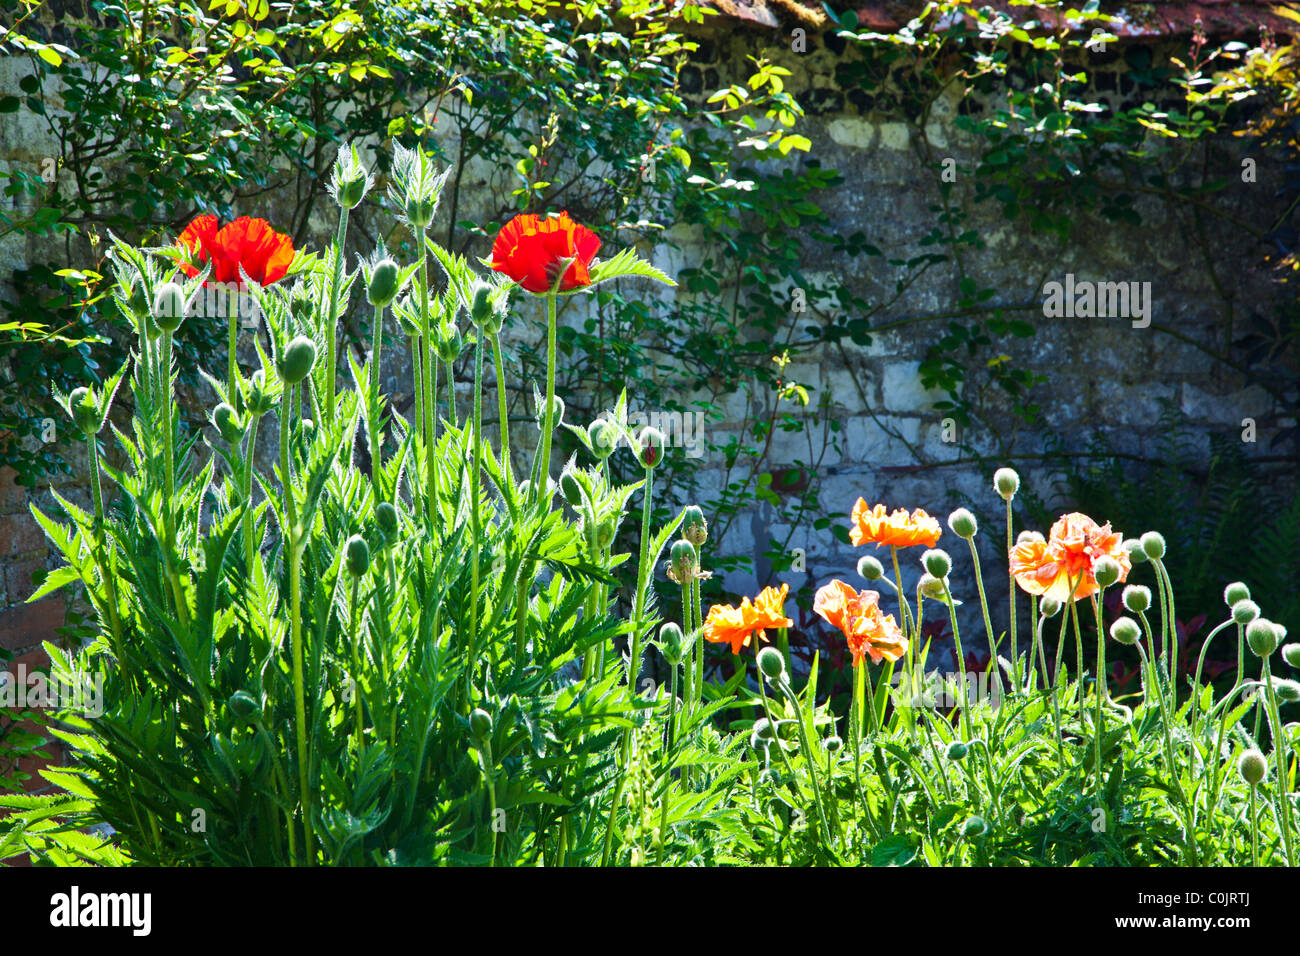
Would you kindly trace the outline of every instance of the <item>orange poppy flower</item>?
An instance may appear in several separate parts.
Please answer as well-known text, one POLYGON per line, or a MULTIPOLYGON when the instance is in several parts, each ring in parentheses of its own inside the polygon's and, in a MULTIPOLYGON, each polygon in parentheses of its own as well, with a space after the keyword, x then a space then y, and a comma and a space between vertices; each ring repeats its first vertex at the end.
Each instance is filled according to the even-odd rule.
POLYGON ((211 262, 213 267, 208 282, 242 284, 241 267, 250 279, 260 285, 272 284, 285 276, 295 255, 291 237, 276 232, 264 219, 241 217, 219 229, 217 217, 210 215, 202 215, 193 220, 178 237, 178 242, 191 251, 199 266, 184 262, 180 268, 191 278, 199 274, 204 264, 211 262))
POLYGON ((1035 531, 1025 534, 1010 553, 1010 567, 1018 585, 1029 594, 1052 597, 1064 604, 1071 599, 1071 588, 1074 584, 1073 599, 1087 598, 1098 591, 1094 568, 1097 561, 1104 556, 1112 557, 1121 567, 1119 582, 1124 581, 1131 568, 1131 561, 1121 545, 1122 535, 1112 532, 1109 522, 1100 526, 1088 516, 1076 512, 1061 516, 1053 526, 1048 540, 1035 531))
POLYGON ((864 499, 859 498, 854 505, 851 516, 853 525, 850 529, 850 538, 853 544, 859 546, 870 543, 902 547, 917 545, 934 547, 942 533, 938 520, 930 516, 922 509, 916 509, 909 515, 905 508, 887 514, 884 504, 878 504, 869 509, 864 499))
POLYGON ((565 211, 556 216, 543 218, 530 214, 517 215, 502 228, 493 244, 492 269, 507 275, 527 291, 537 294, 547 293, 554 287, 564 260, 572 259, 559 286, 559 291, 570 291, 590 284, 588 269, 601 244, 600 239, 589 229, 574 222, 565 211))
POLYGON ((837 579, 819 589, 815 597, 814 611, 825 620, 845 634, 853 657, 853 666, 858 666, 866 654, 875 664, 884 660, 897 661, 907 652, 908 642, 892 615, 884 615, 879 606, 880 592, 866 590, 856 593, 851 586, 837 579))
POLYGON ((744 598, 739 608, 729 605, 715 605, 711 607, 703 625, 702 632, 705 640, 715 643, 730 643, 733 654, 739 654, 742 647, 748 646, 751 635, 756 632, 760 639, 766 640, 765 629, 793 626, 793 621, 785 617, 783 608, 788 592, 788 584, 783 584, 779 591, 771 587, 764 588, 752 603, 748 597, 744 598))

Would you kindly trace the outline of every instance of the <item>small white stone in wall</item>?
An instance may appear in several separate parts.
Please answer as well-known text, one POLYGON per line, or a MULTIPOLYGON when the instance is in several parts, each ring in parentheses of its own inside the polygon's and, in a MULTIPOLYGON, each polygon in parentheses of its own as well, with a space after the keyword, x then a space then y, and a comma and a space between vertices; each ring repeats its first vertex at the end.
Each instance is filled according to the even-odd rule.
POLYGON ((855 148, 869 148, 874 140, 876 132, 876 126, 864 118, 853 117, 833 119, 828 125, 828 133, 833 141, 839 145, 855 148))
POLYGON ((883 402, 887 409, 899 411, 924 412, 930 409, 933 403, 943 397, 945 393, 938 389, 927 389, 922 386, 919 371, 919 362, 895 362, 886 366, 883 373, 881 384, 883 402))
MULTIPOLYGON (((881 144, 887 148, 895 150, 904 150, 908 148, 910 136, 907 125, 903 123, 893 122, 881 124, 880 129, 881 144)), ((937 146, 946 146, 946 142, 940 143, 932 141, 937 146)))

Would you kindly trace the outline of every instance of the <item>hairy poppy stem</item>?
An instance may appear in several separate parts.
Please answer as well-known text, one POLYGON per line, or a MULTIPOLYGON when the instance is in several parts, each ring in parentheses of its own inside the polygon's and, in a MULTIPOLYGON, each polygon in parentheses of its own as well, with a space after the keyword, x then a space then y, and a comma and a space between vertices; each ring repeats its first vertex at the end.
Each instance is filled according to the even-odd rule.
POLYGON ((1175 707, 1177 702, 1178 684, 1177 680, 1179 648, 1173 589, 1171 580, 1165 567, 1160 559, 1152 559, 1152 564, 1156 571, 1161 593, 1161 607, 1164 617, 1164 628, 1167 634, 1167 644, 1169 656, 1169 674, 1170 684, 1173 689, 1175 707))
MULTIPOLYGON (((435 528, 436 502, 436 459, 435 450, 436 428, 436 364, 427 364, 420 401, 424 404, 425 477, 425 505, 429 529, 435 528)), ((419 251, 419 271, 421 342, 421 354, 419 361, 426 363, 435 363, 428 292, 427 269, 426 228, 422 226, 416 229, 416 244, 419 251)))
POLYGON ((1288 867, 1296 867, 1296 859, 1291 836, 1292 814, 1288 793, 1287 772, 1287 741, 1286 730, 1281 722, 1269 658, 1266 654, 1262 659, 1262 681, 1265 687, 1268 718, 1273 739, 1273 753, 1275 758, 1277 779, 1274 794, 1279 827, 1282 833, 1288 867))
MULTIPOLYGON (((1017 600, 1017 589, 1014 572, 1008 562, 1009 590, 1009 619, 1010 641, 1013 669, 1013 683, 1018 691, 1023 691, 1021 663, 1018 652, 1018 636, 1016 608, 1017 600)), ((1006 498, 1006 530, 1007 552, 1009 558, 1013 548, 1013 515, 1011 498, 1006 498)), ((1029 666, 1033 666, 1032 653, 1029 666)))
POLYGON ((1091 600, 1097 632, 1097 671, 1095 681, 1095 693, 1096 697, 1095 710, 1095 787, 1098 804, 1102 799, 1102 746, 1104 731, 1104 706, 1107 696, 1106 664, 1105 641, 1106 637, 1101 617, 1100 602, 1104 597, 1105 591, 1103 586, 1091 600))
POLYGON ((357 609, 357 596, 359 579, 354 578, 351 583, 349 598, 349 642, 353 668, 353 680, 356 685, 353 689, 353 696, 355 727, 355 744, 359 755, 363 742, 364 729, 361 696, 361 665, 358 644, 357 609))
POLYGON ((290 588, 290 617, 292 673, 299 772, 300 800, 303 816, 305 860, 310 867, 313 861, 313 835, 309 781, 309 756, 307 748, 302 636, 300 580, 302 549, 299 537, 292 479, 289 434, 289 420, 292 403, 290 395, 291 389, 287 389, 282 399, 280 414, 280 453, 285 511, 288 527, 283 531, 290 588))
POLYGON ((982 570, 977 548, 973 537, 966 539, 971 552, 983 619, 986 631, 989 651, 989 667, 991 671, 992 679, 1001 688, 1001 672, 996 650, 996 643, 993 633, 986 594, 982 579, 982 570))
POLYGON ((470 623, 469 653, 467 673, 467 702, 472 701, 472 682, 478 646, 478 608, 480 577, 479 567, 481 554, 482 536, 479 491, 482 462, 481 433, 482 405, 483 338, 480 330, 475 347, 475 378, 473 424, 473 459, 470 476, 470 517, 472 533, 470 623))
POLYGON ((228 371, 227 390, 228 400, 233 404, 236 396, 239 373, 237 355, 239 293, 227 297, 228 329, 228 371))
POLYGON ((1203 643, 1198 659, 1190 705, 1190 725, 1195 726, 1198 713, 1203 668, 1209 646, 1213 638, 1234 622, 1230 616, 1226 621, 1217 626, 1207 637, 1203 643))
POLYGON ((381 357, 384 307, 374 306, 370 376, 370 402, 368 430, 370 435, 371 473, 374 491, 377 501, 386 495, 380 481, 382 472, 381 457, 382 440, 381 415, 379 398, 380 384, 380 361, 381 357))
MULTIPOLYGON (((648 566, 649 539, 652 510, 653 479, 654 468, 646 468, 643 492, 643 505, 636 595, 634 599, 633 630, 631 641, 631 655, 628 672, 628 685, 634 688, 640 668, 641 633, 647 592, 652 571, 648 566)), ((542 481, 546 480, 544 470, 542 481)), ((546 457, 542 461, 545 468, 546 457)))
POLYGON ((336 329, 339 317, 338 308, 338 297, 344 270, 344 248, 349 216, 349 208, 341 203, 335 243, 336 252, 328 305, 327 336, 326 348, 327 354, 327 371, 325 404, 326 420, 332 424, 335 415, 336 399, 336 372, 337 356, 336 329))
POLYGON ((411 359, 413 379, 413 416, 415 432, 423 436, 424 432, 424 410, 423 399, 424 393, 420 338, 418 333, 410 336, 411 359))
POLYGON ((508 414, 508 398, 505 384, 504 365, 499 333, 493 331, 492 344, 498 403, 501 467, 504 478, 508 481, 512 481, 511 466, 509 425, 508 414))
POLYGON ((164 476, 166 499, 163 503, 166 534, 164 551, 166 572, 172 591, 178 619, 182 627, 188 627, 188 610, 176 565, 176 545, 177 525, 175 487, 173 396, 171 382, 173 335, 171 331, 165 331, 162 352, 162 379, 164 392, 162 399, 164 434, 164 476))
POLYGON ((969 712, 970 706, 965 663, 954 606, 946 577, 942 581, 944 592, 944 600, 947 605, 954 634, 954 644, 959 669, 962 699, 960 704, 961 712, 961 718, 964 728, 964 733, 967 740, 971 739, 972 733, 969 712))
POLYGON ((547 342, 546 391, 541 453, 541 465, 540 474, 534 490, 534 500, 540 500, 545 494, 548 486, 551 455, 552 434, 554 427, 554 399, 556 368, 556 292, 552 291, 545 296, 547 320, 547 342))
POLYGON ((833 846, 834 840, 823 805, 820 782, 815 761, 804 724, 802 711, 797 698, 785 677, 775 680, 775 686, 780 690, 795 714, 794 720, 802 752, 808 767, 812 784, 815 806, 828 848, 833 846))

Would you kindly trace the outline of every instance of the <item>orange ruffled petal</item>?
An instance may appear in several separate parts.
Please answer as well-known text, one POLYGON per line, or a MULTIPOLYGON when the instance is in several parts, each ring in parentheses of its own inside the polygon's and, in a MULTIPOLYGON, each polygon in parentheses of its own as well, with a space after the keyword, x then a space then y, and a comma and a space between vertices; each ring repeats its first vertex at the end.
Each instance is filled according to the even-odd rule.
POLYGON ((784 615, 783 606, 788 594, 788 584, 783 584, 780 589, 766 587, 751 602, 748 597, 744 598, 739 608, 729 605, 715 605, 710 608, 702 629, 704 639, 714 643, 726 643, 730 645, 733 654, 739 654, 741 649, 749 644, 751 635, 756 634, 759 639, 767 640, 765 631, 769 628, 792 627, 793 621, 784 615))
POLYGON ((880 592, 868 591, 855 592, 847 583, 837 579, 819 589, 815 597, 814 611, 829 623, 844 633, 853 656, 853 665, 858 667, 864 656, 869 656, 875 664, 884 660, 897 661, 906 654, 908 642, 892 615, 884 615, 879 606, 880 592))
POLYGON ((1131 569, 1131 561, 1122 546, 1122 535, 1112 531, 1109 523, 1100 525, 1082 513, 1075 512, 1061 516, 1053 526, 1048 540, 1036 532, 1025 535, 1010 553, 1010 567, 1017 584, 1029 594, 1050 597, 1062 603, 1089 597, 1099 591, 1095 576, 1096 562, 1106 555, 1113 558, 1121 568, 1119 582, 1125 581, 1131 569))
POLYGON ((882 503, 869 508, 864 499, 859 498, 853 507, 851 517, 850 539, 856 547, 871 543, 881 546, 907 547, 917 545, 932 547, 936 544, 942 533, 938 520, 919 508, 910 513, 901 508, 889 514, 882 503))

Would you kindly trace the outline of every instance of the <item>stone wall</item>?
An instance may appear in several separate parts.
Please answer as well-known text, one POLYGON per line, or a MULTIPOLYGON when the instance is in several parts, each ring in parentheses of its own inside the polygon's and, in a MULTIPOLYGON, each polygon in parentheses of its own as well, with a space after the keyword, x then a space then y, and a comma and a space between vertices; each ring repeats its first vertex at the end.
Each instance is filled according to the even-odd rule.
MULTIPOLYGON (((1035 336, 997 343, 1016 362, 1049 377, 1036 393, 1043 410, 1041 425, 1017 429, 1006 400, 992 394, 980 400, 988 421, 959 436, 979 453, 1000 460, 947 467, 958 455, 932 402, 940 396, 923 388, 917 370, 928 339, 943 322, 921 323, 879 336, 868 349, 846 344, 848 363, 830 350, 795 367, 796 380, 832 394, 844 437, 821 468, 822 498, 828 509, 847 512, 857 497, 944 514, 955 505, 968 504, 992 524, 992 541, 1001 536, 1000 503, 988 479, 1001 459, 1019 468, 1026 483, 1048 489, 1053 471, 1033 463, 1049 435, 1061 438, 1068 449, 1083 450, 1100 434, 1122 453, 1154 457, 1164 429, 1159 416, 1167 403, 1194 442, 1208 452, 1211 435, 1240 439, 1245 418, 1257 423, 1253 453, 1294 422, 1263 388, 1218 362, 1195 344, 1213 347, 1222 340, 1225 311, 1180 213, 1153 199, 1139 202, 1142 228, 1083 220, 1065 245, 1004 222, 995 203, 984 204, 974 224, 987 248, 970 260, 975 274, 998 290, 997 299, 1035 324, 1035 336), (1136 328, 1126 319, 1048 318, 1042 312, 1044 282, 1065 281, 1067 272, 1082 280, 1151 282, 1153 327, 1136 328)), ((800 129, 814 141, 810 156, 847 177, 826 208, 839 231, 865 230, 870 241, 885 250, 913 250, 935 220, 928 207, 940 198, 925 156, 955 158, 958 181, 970 167, 970 144, 953 124, 958 104, 941 102, 922 144, 913 129, 893 116, 893 90, 837 89, 836 68, 851 51, 835 38, 808 37, 806 52, 792 53, 789 34, 771 32, 762 51, 793 72, 787 81, 809 113, 800 129)), ((1212 239, 1214 266, 1230 285, 1237 314, 1274 310, 1276 291, 1260 264, 1260 248, 1224 233, 1212 239)), ((1263 221, 1281 172, 1260 157, 1257 183, 1240 182, 1241 147, 1226 143, 1216 157, 1230 185, 1222 200, 1238 217, 1263 221)), ((1128 75, 1128 63, 1167 53, 1170 46, 1115 45, 1089 67, 1101 98, 1128 107, 1142 94, 1128 75)), ((796 534, 790 545, 807 549, 807 577, 787 575, 793 591, 806 581, 817 587, 834 575, 851 575, 862 550, 840 544, 828 533, 796 534)), ((688 82, 702 93, 729 82, 759 37, 719 33, 702 50, 688 82)), ((956 272, 941 267, 926 275, 881 321, 944 313, 960 298, 956 272)), ((850 277, 868 299, 889 293, 895 276, 877 259, 825 263, 827 269, 853 270, 850 277)), ((753 552, 761 579, 766 534, 781 534, 768 505, 758 505, 747 528, 758 540, 753 552)), ((1005 561, 989 546, 991 597, 1006 594, 1005 561)), ((775 461, 808 460, 808 451, 780 435, 772 447, 775 461)), ((972 599, 966 609, 974 632, 980 615, 972 599)), ((959 569, 967 563, 948 535, 959 569)), ((1292 462, 1278 479, 1295 480, 1292 462)))

